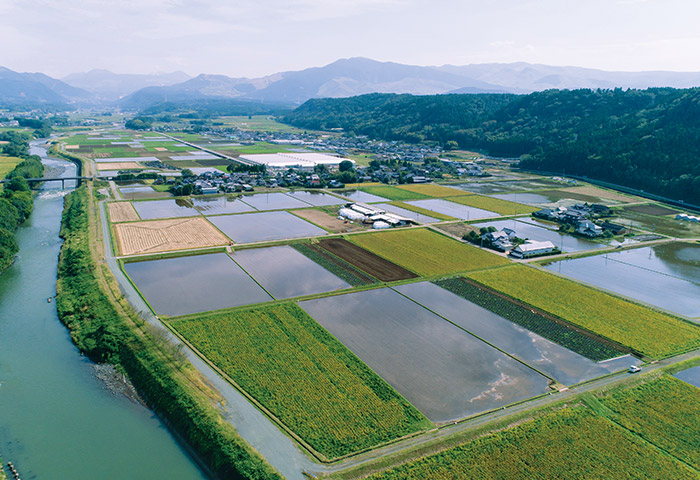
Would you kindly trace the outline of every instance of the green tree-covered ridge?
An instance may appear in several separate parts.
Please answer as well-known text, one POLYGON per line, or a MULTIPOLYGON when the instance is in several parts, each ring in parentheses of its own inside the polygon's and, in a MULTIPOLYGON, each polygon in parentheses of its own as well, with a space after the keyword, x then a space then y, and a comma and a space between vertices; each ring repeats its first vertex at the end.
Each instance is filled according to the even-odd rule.
POLYGON ((456 142, 461 148, 481 150, 493 156, 522 157, 521 166, 533 169, 582 175, 684 200, 696 204, 700 203, 700 164, 697 160, 697 146, 700 142, 700 89, 653 88, 645 90, 551 90, 524 95, 487 94, 418 96, 387 94, 373 94, 343 99, 312 99, 284 117, 283 121, 302 128, 317 129, 338 128, 379 139, 440 143, 456 142))

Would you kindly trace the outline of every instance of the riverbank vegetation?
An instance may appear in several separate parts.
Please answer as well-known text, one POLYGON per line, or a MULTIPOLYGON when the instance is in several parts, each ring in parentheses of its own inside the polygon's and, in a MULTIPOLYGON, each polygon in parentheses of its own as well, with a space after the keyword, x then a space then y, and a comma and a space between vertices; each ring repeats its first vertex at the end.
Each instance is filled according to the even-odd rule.
POLYGON ((11 265, 18 250, 15 234, 18 227, 31 215, 33 208, 33 195, 29 184, 26 179, 42 177, 44 168, 40 158, 35 155, 29 155, 28 141, 29 136, 11 131, 9 132, 0 132, 0 141, 7 142, 3 145, 0 157, 0 168, 4 165, 12 165, 12 168, 4 172, 0 171, 0 180, 4 179, 8 182, 3 185, 0 197, 0 273, 11 265))
POLYGON ((61 229, 61 236, 64 240, 59 259, 56 305, 60 319, 68 328, 75 345, 91 359, 98 362, 109 362, 126 373, 140 394, 148 404, 196 453, 198 457, 217 478, 280 479, 280 475, 238 435, 233 426, 224 419, 220 411, 214 406, 212 396, 199 388, 186 375, 186 371, 192 368, 172 346, 130 312, 131 316, 121 313, 102 288, 97 276, 98 266, 91 253, 89 227, 89 211, 95 207, 87 185, 83 185, 66 197, 61 229))
POLYGON ((300 128, 317 129, 339 128, 376 139, 437 143, 448 148, 456 143, 460 148, 483 151, 495 156, 521 158, 521 166, 531 169, 581 175, 700 204, 700 164, 697 160, 696 146, 700 141, 700 89, 651 88, 646 90, 550 90, 524 95, 485 94, 420 96, 387 94, 372 94, 340 99, 312 99, 284 117, 285 122, 300 128))
POLYGON ((172 322, 173 326, 210 360, 315 450, 330 459, 356 452, 433 426, 424 416, 344 346, 294 303, 204 316, 198 315, 172 322))

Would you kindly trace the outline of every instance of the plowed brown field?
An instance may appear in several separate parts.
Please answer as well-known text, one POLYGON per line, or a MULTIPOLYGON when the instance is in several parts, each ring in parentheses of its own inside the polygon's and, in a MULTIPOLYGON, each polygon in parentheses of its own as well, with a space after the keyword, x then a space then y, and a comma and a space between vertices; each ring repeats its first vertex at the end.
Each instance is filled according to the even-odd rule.
POLYGON ((121 255, 129 255, 208 247, 224 245, 228 245, 232 243, 228 238, 221 233, 204 218, 188 218, 184 219, 174 219, 118 224, 114 226, 116 241, 121 255))
POLYGON ((354 266, 368 273, 381 281, 385 282, 409 279, 418 277, 417 275, 402 267, 393 263, 343 239, 326 239, 319 242, 321 247, 339 257, 354 266))
POLYGON ((115 203, 108 203, 109 212, 109 216, 112 223, 128 222, 141 220, 134 208, 132 204, 128 202, 119 202, 115 203))

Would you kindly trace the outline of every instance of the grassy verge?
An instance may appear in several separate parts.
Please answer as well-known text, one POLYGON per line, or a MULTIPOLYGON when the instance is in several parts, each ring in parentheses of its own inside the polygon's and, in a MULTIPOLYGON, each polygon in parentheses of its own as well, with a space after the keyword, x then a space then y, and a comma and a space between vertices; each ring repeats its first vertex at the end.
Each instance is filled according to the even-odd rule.
POLYGON ((479 269, 508 264, 508 260, 501 257, 457 241, 432 231, 422 228, 411 228, 413 229, 396 230, 364 235, 348 235, 347 240, 422 276, 429 276, 447 274, 479 269))
POLYGON ((124 371, 150 406, 193 449, 204 464, 217 476, 223 478, 238 477, 261 479, 276 479, 282 477, 242 439, 214 405, 211 396, 191 381, 187 373, 193 369, 172 346, 132 317, 121 314, 101 287, 96 274, 98 270, 90 250, 89 219, 91 200, 87 187, 83 186, 66 197, 61 232, 64 242, 59 259, 57 308, 61 321, 69 328, 72 339, 79 349, 96 362, 110 362, 124 371))
POLYGON ((700 347, 700 328, 675 317, 630 302, 606 293, 531 267, 517 265, 511 267, 468 274, 469 278, 521 301, 559 317, 573 324, 654 358, 661 358, 700 347))
POLYGON ((595 361, 599 361, 619 356, 621 352, 588 336, 545 317, 506 298, 499 296, 461 278, 453 278, 433 282, 440 286, 468 300, 541 336, 595 361))
POLYGON ((431 423, 392 388, 294 303, 186 318, 170 322, 172 326, 241 387, 316 451, 328 459, 346 455, 431 427, 431 423))

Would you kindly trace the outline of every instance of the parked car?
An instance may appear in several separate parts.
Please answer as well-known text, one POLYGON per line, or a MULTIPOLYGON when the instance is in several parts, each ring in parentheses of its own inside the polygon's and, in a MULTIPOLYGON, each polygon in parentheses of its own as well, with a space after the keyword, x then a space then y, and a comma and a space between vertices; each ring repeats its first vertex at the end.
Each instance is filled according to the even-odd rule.
POLYGON ((641 367, 636 365, 631 365, 629 368, 629 373, 637 373, 641 371, 641 367))

